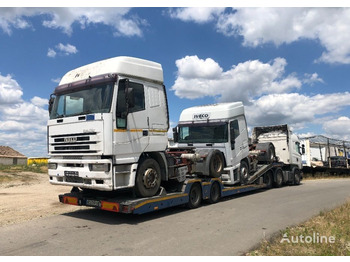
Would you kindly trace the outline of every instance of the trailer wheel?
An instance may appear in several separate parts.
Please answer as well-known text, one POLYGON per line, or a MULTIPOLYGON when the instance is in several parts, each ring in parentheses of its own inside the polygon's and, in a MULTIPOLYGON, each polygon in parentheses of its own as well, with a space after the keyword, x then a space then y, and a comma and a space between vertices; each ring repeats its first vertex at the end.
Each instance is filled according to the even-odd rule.
POLYGON ((202 192, 200 184, 196 183, 194 183, 191 187, 189 194, 189 201, 187 205, 188 207, 192 209, 197 208, 201 205, 202 197, 202 192))
POLYGON ((300 170, 296 168, 294 171, 294 185, 300 185, 300 180, 301 182, 300 175, 300 170))
POLYGON ((275 172, 275 179, 274 186, 277 188, 281 187, 283 184, 283 172, 281 168, 277 168, 275 172))
POLYGON ((264 183, 266 184, 266 188, 270 189, 271 187, 272 189, 273 181, 273 176, 272 171, 269 171, 265 173, 263 179, 264 183))
POLYGON ((142 197, 147 197, 154 196, 157 192, 159 190, 161 182, 161 174, 159 165, 154 159, 150 158, 147 158, 143 161, 142 161, 138 168, 136 175, 135 188, 135 192, 137 196, 142 197))
POLYGON ((247 183, 249 179, 249 172, 248 163, 247 165, 246 161, 241 161, 240 166, 240 178, 241 184, 247 184, 247 183))
POLYGON ((209 203, 213 204, 214 203, 218 202, 220 198, 221 194, 221 190, 220 186, 218 182, 214 182, 211 186, 210 190, 209 203))
POLYGON ((222 154, 219 150, 215 150, 212 155, 209 164, 209 170, 210 176, 216 178, 220 177, 223 171, 224 167, 224 158, 222 154))

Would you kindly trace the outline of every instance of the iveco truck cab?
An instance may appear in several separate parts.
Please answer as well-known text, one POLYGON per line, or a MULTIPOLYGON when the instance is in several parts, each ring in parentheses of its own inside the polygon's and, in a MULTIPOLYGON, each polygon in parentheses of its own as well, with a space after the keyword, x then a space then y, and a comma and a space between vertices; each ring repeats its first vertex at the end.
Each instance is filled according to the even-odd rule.
POLYGON ((136 187, 137 193, 142 196, 154 194, 158 190, 161 180, 167 180, 167 172, 159 173, 160 169, 166 170, 163 164, 165 157, 164 153, 168 140, 167 133, 169 125, 167 100, 163 80, 163 71, 161 65, 151 61, 128 57, 116 57, 83 66, 70 71, 63 76, 58 86, 51 97, 49 106, 50 116, 48 123, 48 130, 49 176, 51 184, 72 186, 87 189, 110 191, 136 187), (136 174, 141 165, 142 173, 136 182, 136 174))

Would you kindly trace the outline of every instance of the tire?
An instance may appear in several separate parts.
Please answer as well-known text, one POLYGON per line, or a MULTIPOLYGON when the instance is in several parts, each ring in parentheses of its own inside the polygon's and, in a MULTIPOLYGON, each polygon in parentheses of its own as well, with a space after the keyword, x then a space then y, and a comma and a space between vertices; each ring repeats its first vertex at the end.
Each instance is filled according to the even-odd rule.
POLYGON ((279 188, 283 185, 283 173, 282 169, 278 168, 277 170, 276 168, 275 174, 275 178, 274 187, 279 188))
POLYGON ((135 190, 135 194, 139 197, 147 197, 154 196, 158 191, 160 187, 161 181, 161 174, 159 164, 154 159, 150 158, 147 158, 141 162, 138 167, 137 174, 136 172, 135 190))
POLYGON ((191 187, 189 194, 189 201, 187 205, 188 208, 192 209, 197 208, 201 205, 202 197, 202 192, 200 184, 196 183, 194 183, 191 187))
POLYGON ((294 183, 292 184, 296 185, 300 185, 301 178, 300 175, 300 170, 296 168, 294 171, 294 183))
POLYGON ((221 152, 217 150, 215 150, 211 156, 209 163, 209 171, 210 177, 216 178, 220 177, 223 171, 224 167, 224 158, 221 152))
POLYGON ((266 184, 266 188, 270 189, 271 187, 272 189, 273 183, 273 175, 271 171, 269 171, 265 173, 263 179, 264 183, 266 184))
POLYGON ((245 161, 242 161, 240 165, 240 178, 241 184, 247 184, 250 176, 249 174, 249 170, 248 165, 245 161))
POLYGON ((220 186, 218 182, 214 182, 211 186, 210 191, 210 195, 208 201, 208 202, 212 204, 218 202, 221 196, 221 190, 220 186))
POLYGON ((275 156, 275 148, 273 144, 271 143, 260 143, 256 145, 256 149, 259 150, 265 151, 265 154, 261 155, 258 156, 258 162, 261 163, 265 163, 269 164, 274 162, 275 156))

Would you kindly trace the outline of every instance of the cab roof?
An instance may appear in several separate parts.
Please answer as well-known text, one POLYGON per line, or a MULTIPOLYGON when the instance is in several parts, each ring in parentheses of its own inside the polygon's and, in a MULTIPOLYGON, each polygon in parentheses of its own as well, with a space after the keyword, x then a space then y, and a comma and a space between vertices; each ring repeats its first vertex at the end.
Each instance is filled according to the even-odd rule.
POLYGON ((180 122, 191 122, 195 121, 224 120, 233 118, 240 115, 244 115, 244 107, 242 102, 232 102, 230 103, 220 103, 208 105, 191 107, 183 110, 180 116, 180 122))
POLYGON ((155 82, 163 83, 163 72, 161 64, 147 60, 132 57, 122 56, 111 58, 89 64, 72 70, 66 73, 61 80, 59 85, 62 85, 82 80, 91 78, 96 76, 110 74, 115 74, 122 75, 128 77, 132 77, 139 78, 155 82))

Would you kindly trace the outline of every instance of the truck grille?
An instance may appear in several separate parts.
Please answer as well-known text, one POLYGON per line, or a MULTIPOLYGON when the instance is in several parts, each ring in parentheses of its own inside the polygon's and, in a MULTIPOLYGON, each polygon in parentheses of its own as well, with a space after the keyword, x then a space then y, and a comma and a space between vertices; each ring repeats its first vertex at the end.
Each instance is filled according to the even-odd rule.
POLYGON ((90 133, 82 133, 62 135, 56 135, 50 136, 50 154, 54 154, 94 154, 101 150, 100 148, 101 144, 101 140, 100 140, 97 132, 92 132, 90 133))

